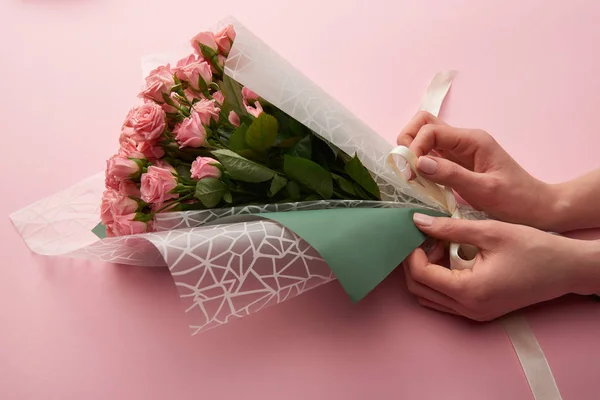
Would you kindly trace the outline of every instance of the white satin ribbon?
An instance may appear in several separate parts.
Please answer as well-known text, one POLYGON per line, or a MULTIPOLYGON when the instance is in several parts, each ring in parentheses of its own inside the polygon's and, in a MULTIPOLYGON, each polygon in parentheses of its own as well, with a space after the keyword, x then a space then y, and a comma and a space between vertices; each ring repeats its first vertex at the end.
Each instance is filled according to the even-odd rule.
MULTIPOLYGON (((426 203, 446 211, 452 218, 459 219, 463 218, 452 190, 430 181, 421 175, 417 169, 417 158, 413 152, 404 146, 398 146, 391 151, 386 158, 386 163, 406 187, 410 187, 415 193, 415 197, 426 203), (409 181, 411 175, 410 170, 415 178, 409 181)), ((431 82, 419 108, 436 116, 438 115, 442 104, 451 86, 452 81, 456 73, 454 70, 437 73, 431 82)), ((470 245, 450 243, 450 268, 455 269, 467 269, 473 267, 478 251, 476 247, 470 245)))

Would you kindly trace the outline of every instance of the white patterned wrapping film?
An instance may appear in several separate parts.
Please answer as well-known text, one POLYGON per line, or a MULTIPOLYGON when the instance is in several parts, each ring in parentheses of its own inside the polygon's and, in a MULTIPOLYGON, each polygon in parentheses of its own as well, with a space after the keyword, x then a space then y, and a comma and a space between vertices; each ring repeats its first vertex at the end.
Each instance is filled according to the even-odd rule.
POLYGON ((163 255, 168 265, 188 315, 193 335, 218 326, 233 319, 243 317, 271 305, 277 304, 334 279, 331 270, 316 251, 294 233, 271 221, 258 221, 201 227, 150 234, 148 238, 163 255))
MULTIPOLYGON (((392 146, 297 71, 239 23, 225 20, 221 23, 234 22, 237 32, 237 37, 226 66, 227 73, 349 154, 357 153, 365 165, 376 178, 384 197, 385 202, 343 201, 319 201, 161 214, 156 219, 157 232, 127 237, 99 239, 90 231, 99 223, 101 198, 104 190, 104 174, 100 173, 10 215, 13 223, 32 251, 41 254, 84 258, 131 265, 169 267, 190 319, 190 326, 195 334, 291 298, 335 278, 319 254, 297 235, 278 224, 268 220, 207 225, 219 218, 234 215, 344 207, 430 207, 401 192, 392 184, 394 177, 385 167, 384 160, 392 146)), ((144 59, 145 72, 163 62, 174 61, 160 55, 144 59)))
POLYGON ((208 225, 224 217, 261 213, 339 208, 371 207, 384 208, 415 207, 413 202, 380 202, 349 200, 302 202, 171 213, 162 214, 156 218, 156 232, 126 237, 99 239, 89 232, 98 222, 97 211, 103 187, 103 175, 97 175, 58 194, 19 211, 10 217, 32 250, 45 255, 59 255, 133 265, 168 267, 190 318, 190 327, 195 334, 294 297, 310 289, 335 279, 331 271, 319 254, 296 234, 277 223, 267 220, 208 225))

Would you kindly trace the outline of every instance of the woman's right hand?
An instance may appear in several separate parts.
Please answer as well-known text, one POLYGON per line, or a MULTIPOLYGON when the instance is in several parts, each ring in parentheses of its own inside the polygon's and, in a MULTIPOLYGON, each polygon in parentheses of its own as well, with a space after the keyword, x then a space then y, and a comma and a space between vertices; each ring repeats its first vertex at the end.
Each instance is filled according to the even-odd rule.
POLYGON ((556 202, 555 195, 551 185, 544 183, 527 173, 489 134, 482 130, 457 128, 450 126, 438 118, 426 112, 419 112, 401 132, 397 140, 398 145, 406 145, 418 158, 417 168, 422 175, 431 181, 452 188, 463 199, 473 207, 503 221, 527 225, 542 229, 552 230, 553 207, 556 202))

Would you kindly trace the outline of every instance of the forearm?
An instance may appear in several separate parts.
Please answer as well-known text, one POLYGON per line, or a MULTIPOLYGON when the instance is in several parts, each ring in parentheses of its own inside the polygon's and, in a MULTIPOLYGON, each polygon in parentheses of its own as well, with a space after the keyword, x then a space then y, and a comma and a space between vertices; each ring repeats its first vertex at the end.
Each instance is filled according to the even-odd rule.
POLYGON ((593 228, 600 228, 600 169, 598 169, 566 183, 550 185, 550 197, 548 200, 548 206, 547 217, 550 222, 549 226, 550 230, 557 232, 565 232, 575 230, 593 228))

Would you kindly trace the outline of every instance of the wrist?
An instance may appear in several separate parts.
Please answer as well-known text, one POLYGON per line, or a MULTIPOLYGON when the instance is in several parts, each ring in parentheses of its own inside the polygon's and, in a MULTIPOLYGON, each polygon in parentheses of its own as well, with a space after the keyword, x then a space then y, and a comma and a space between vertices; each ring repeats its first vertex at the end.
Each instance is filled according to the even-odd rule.
POLYGON ((569 193, 569 189, 567 184, 549 184, 545 183, 542 191, 543 195, 541 201, 543 206, 539 208, 538 222, 539 221, 538 228, 559 233, 574 229, 570 226, 573 225, 572 215, 570 215, 571 205, 571 197, 569 193))
POLYGON ((565 239, 570 241, 570 258, 569 267, 571 270, 573 278, 572 286, 569 292, 584 295, 600 294, 600 240, 591 240, 565 239))

